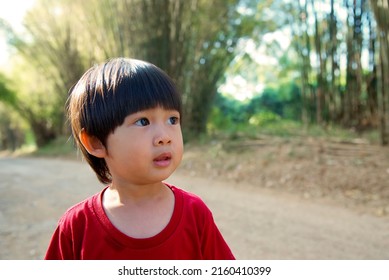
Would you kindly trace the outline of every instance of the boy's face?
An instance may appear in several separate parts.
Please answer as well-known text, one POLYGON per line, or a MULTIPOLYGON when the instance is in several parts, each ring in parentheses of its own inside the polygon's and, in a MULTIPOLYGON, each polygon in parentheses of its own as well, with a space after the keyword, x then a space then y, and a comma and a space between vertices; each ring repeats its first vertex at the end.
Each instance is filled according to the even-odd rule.
POLYGON ((121 126, 117 127, 113 133, 109 134, 106 143, 106 147, 107 153, 105 159, 114 183, 133 184, 151 184, 159 182, 168 178, 178 166, 181 161, 183 153, 183 142, 180 121, 180 116, 178 112, 174 110, 166 110, 160 107, 154 108, 128 115, 121 126))

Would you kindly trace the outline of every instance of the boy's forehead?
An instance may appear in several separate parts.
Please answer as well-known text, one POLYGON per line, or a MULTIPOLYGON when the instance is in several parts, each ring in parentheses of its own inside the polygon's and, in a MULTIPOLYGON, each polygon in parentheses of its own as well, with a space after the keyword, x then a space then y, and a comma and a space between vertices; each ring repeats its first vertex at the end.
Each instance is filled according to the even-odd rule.
POLYGON ((140 110, 139 111, 128 114, 128 116, 145 113, 179 113, 179 111, 173 108, 167 108, 163 106, 159 105, 157 106, 140 110))

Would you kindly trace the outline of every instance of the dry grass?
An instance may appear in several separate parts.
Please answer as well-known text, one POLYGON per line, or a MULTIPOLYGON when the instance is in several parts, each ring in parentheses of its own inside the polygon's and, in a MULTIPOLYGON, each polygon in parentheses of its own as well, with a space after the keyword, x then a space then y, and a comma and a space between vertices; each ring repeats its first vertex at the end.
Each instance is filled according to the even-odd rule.
POLYGON ((325 140, 317 138, 287 138, 268 137, 254 140, 216 141, 199 145, 187 145, 184 158, 180 170, 191 176, 202 176, 222 180, 232 180, 236 182, 243 182, 255 188, 263 188, 275 191, 285 192, 300 196, 306 199, 318 199, 342 205, 366 213, 382 216, 389 215, 389 148, 370 144, 364 141, 357 140, 343 141, 325 140))

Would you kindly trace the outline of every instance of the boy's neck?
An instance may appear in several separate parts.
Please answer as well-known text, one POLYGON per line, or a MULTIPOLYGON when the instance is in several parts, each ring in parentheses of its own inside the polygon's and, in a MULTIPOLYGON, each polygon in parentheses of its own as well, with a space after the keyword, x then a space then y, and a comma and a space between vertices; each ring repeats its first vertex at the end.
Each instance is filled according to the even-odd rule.
POLYGON ((103 207, 108 218, 114 226, 127 235, 136 238, 146 238, 151 237, 159 233, 167 226, 173 214, 175 202, 174 194, 170 188, 161 182, 160 184, 147 185, 129 189, 115 188, 114 185, 105 190, 103 197, 103 207))
POLYGON ((146 185, 134 185, 130 184, 122 185, 112 183, 106 191, 105 194, 108 199, 112 202, 114 200, 118 203, 123 204, 132 203, 136 202, 149 201, 159 197, 165 193, 168 188, 169 192, 171 190, 163 183, 158 181, 158 183, 146 185))

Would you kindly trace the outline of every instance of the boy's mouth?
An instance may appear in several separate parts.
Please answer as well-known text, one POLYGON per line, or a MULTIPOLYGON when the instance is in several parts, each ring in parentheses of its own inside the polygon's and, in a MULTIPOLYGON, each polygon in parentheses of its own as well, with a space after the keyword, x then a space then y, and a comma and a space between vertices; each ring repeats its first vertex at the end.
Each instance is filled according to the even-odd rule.
POLYGON ((172 153, 162 153, 153 160, 156 165, 162 167, 169 165, 172 157, 171 154, 172 153))

